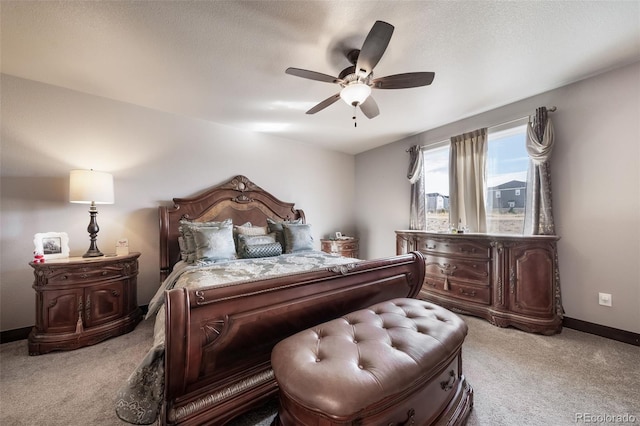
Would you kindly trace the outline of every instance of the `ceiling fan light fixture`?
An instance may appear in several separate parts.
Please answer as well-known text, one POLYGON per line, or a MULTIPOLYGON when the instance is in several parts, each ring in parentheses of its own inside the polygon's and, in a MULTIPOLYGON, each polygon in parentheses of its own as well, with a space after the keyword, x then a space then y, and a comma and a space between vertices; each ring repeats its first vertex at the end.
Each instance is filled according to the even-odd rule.
POLYGON ((368 85, 360 82, 356 82, 348 85, 343 88, 340 93, 340 96, 348 105, 355 106, 362 104, 369 96, 371 93, 371 87, 368 85))

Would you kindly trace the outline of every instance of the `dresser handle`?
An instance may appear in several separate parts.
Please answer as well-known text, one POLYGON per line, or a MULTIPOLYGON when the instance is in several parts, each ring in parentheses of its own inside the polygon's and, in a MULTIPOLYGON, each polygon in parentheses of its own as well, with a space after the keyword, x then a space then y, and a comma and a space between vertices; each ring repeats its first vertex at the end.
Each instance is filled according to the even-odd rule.
POLYGON ((456 381, 456 376, 454 370, 451 370, 449 373, 450 376, 448 381, 444 381, 440 382, 441 389, 445 391, 448 391, 452 389, 456 381))
POLYGON ((121 294, 116 290, 112 290, 112 296, 117 297, 121 294))
POLYGON ((431 245, 427 244, 426 247, 427 250, 434 250, 436 247, 436 245, 431 245))
POLYGON ((465 252, 472 253, 476 253, 476 249, 474 249, 476 248, 466 249, 462 247, 460 248, 460 252, 465 253, 465 252))
POLYGON ((407 414, 407 418, 404 422, 396 423, 388 423, 388 425, 386 426, 411 426, 415 425, 415 409, 412 408, 408 410, 407 414))
POLYGON ((475 289, 470 292, 466 292, 465 290, 461 289, 460 288, 460 293, 467 296, 475 297, 476 293, 475 289))

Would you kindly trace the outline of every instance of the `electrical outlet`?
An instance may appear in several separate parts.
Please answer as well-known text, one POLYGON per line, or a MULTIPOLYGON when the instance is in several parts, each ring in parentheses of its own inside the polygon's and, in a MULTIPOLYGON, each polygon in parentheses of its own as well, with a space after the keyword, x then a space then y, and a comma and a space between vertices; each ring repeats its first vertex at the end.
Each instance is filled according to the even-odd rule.
POLYGON ((605 293, 599 293, 599 304, 604 306, 608 306, 611 307, 612 305, 612 298, 611 294, 605 293))

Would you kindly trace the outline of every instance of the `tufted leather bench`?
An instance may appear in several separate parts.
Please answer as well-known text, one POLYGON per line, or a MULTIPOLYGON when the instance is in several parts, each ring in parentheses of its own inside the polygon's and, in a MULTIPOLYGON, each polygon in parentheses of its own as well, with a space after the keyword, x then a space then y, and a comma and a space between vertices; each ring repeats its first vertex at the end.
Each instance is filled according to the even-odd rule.
POLYGON ((458 316, 443 308, 425 301, 401 298, 380 303, 298 333, 278 343, 273 349, 271 360, 274 374, 280 388, 280 408, 275 423, 287 426, 339 425, 463 424, 472 406, 473 392, 461 372, 461 347, 467 332, 467 326, 458 316))

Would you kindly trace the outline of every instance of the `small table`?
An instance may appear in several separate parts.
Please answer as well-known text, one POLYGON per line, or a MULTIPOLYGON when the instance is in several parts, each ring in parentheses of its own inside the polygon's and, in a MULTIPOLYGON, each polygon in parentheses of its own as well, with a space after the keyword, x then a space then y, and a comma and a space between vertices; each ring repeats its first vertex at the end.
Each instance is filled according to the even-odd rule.
POLYGON ((28 338, 29 355, 38 355, 57 350, 71 350, 97 343, 106 339, 124 334, 133 330, 142 318, 142 312, 137 303, 137 290, 138 258, 141 253, 133 252, 126 255, 110 255, 92 258, 73 257, 49 260, 44 263, 28 263, 34 270, 35 279, 33 287, 36 292, 36 323, 28 338))
POLYGON ((343 239, 321 239, 321 250, 327 253, 334 254, 347 257, 358 258, 359 254, 359 240, 356 238, 347 238, 343 239))

